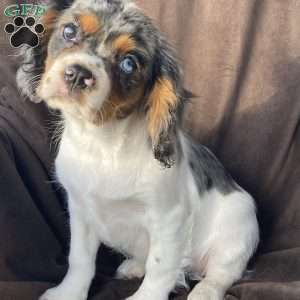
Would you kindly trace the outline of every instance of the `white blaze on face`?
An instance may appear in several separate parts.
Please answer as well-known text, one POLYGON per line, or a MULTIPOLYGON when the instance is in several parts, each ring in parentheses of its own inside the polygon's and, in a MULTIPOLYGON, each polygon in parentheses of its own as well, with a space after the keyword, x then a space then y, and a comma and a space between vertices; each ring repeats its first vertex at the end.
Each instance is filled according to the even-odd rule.
POLYGON ((51 98, 68 98, 75 101, 77 97, 81 96, 85 98, 88 106, 93 109, 98 110, 100 109, 110 93, 111 85, 110 79, 105 69, 103 62, 100 58, 83 53, 71 53, 57 58, 46 73, 44 75, 38 93, 41 98, 47 100, 51 100, 51 98), (67 67, 75 64, 83 67, 92 72, 94 78, 85 79, 85 83, 90 89, 79 91, 76 93, 70 93, 69 89, 64 78, 65 71, 67 67))

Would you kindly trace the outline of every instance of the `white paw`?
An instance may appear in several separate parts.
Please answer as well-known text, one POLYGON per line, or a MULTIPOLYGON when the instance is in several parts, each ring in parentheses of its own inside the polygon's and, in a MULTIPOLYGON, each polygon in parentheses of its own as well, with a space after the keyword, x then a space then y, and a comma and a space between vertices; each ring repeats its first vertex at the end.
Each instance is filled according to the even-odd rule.
POLYGON ((168 295, 162 293, 158 290, 152 290, 144 289, 140 287, 141 288, 137 290, 135 294, 134 294, 130 297, 126 298, 126 300, 168 300, 168 295))
POLYGON ((127 259, 121 264, 117 270, 116 275, 117 278, 122 279, 142 278, 144 276, 145 272, 145 268, 143 264, 136 261, 137 260, 131 259, 127 259))
POLYGON ((222 300, 224 299, 224 295, 215 287, 212 286, 207 284, 203 284, 199 283, 190 293, 188 296, 187 300, 222 300))
POLYGON ((59 287, 55 287, 55 288, 48 289, 42 296, 40 296, 39 300, 86 300, 87 296, 85 295, 80 294, 76 294, 73 292, 59 287))
POLYGON ((134 295, 125 299, 126 300, 169 300, 166 298, 162 297, 160 298, 155 295, 153 296, 146 296, 138 295, 134 295))

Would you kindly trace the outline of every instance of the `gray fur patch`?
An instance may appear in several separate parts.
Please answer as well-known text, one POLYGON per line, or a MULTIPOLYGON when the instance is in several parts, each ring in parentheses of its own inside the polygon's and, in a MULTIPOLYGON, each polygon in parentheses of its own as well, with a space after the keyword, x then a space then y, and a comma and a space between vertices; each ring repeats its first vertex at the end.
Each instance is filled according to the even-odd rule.
POLYGON ((196 144, 190 141, 189 142, 188 147, 189 155, 188 160, 196 182, 199 193, 203 193, 213 188, 215 188, 221 192, 225 195, 240 189, 231 176, 211 151, 206 147, 200 144, 196 144))

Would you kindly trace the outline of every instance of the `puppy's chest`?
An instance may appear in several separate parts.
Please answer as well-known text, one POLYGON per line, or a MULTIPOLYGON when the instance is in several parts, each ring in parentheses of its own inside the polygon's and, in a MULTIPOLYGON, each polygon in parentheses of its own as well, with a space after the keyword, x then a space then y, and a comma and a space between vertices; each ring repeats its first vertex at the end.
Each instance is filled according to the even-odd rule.
POLYGON ((60 149, 56 161, 56 173, 59 180, 70 194, 77 194, 84 198, 97 199, 102 201, 117 200, 134 197, 138 194, 141 194, 149 182, 153 182, 158 167, 149 163, 146 150, 140 148, 138 152, 135 147, 128 147, 123 152, 113 148, 104 148, 96 143, 89 145, 79 145, 67 138, 61 140, 60 149))
POLYGON ((118 155, 108 151, 106 155, 101 151, 97 151, 97 149, 80 147, 67 139, 62 139, 60 149, 56 161, 56 171, 58 179, 66 189, 69 197, 69 201, 74 201, 96 226, 102 241, 111 246, 117 248, 126 252, 130 252, 129 245, 135 242, 132 238, 138 233, 144 237, 147 217, 147 206, 144 200, 149 192, 149 180, 151 183, 151 171, 140 168, 139 156, 134 155, 132 156, 128 150, 129 155, 118 155))

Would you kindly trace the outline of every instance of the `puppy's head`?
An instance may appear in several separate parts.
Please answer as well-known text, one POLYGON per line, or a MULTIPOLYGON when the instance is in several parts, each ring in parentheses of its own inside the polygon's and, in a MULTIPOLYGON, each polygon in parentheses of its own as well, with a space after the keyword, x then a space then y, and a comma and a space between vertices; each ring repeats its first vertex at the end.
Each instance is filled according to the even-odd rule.
POLYGON ((93 0, 81 1, 77 0, 68 8, 62 9, 55 7, 48 10, 43 19, 46 30, 45 39, 38 49, 31 50, 27 56, 25 65, 33 66, 31 70, 25 72, 21 69, 19 73, 21 87, 33 100, 40 99, 44 101, 52 108, 58 109, 65 113, 100 126, 105 122, 122 119, 127 117, 134 112, 144 116, 155 158, 169 168, 175 160, 177 146, 177 128, 181 122, 182 107, 187 95, 183 88, 180 70, 172 51, 165 40, 147 17, 130 0, 93 0))

